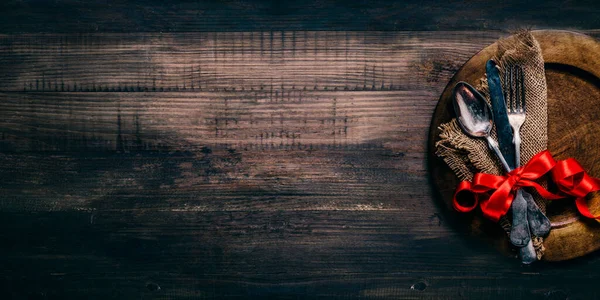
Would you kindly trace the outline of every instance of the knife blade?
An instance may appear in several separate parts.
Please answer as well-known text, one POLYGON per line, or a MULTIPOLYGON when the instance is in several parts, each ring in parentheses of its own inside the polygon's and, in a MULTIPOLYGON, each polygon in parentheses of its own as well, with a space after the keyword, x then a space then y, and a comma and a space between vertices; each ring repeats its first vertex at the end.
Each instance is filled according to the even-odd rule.
POLYGON ((500 78, 499 70, 494 60, 489 60, 486 64, 486 71, 493 117, 496 128, 497 137, 500 150, 509 166, 513 169, 515 168, 515 151, 513 141, 513 131, 508 119, 506 105, 500 78))

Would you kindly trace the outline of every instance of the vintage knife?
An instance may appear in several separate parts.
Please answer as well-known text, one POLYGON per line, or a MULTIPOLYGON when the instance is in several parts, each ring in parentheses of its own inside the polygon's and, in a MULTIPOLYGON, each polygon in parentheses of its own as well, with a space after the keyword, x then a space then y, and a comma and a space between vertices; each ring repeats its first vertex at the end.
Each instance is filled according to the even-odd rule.
MULTIPOLYGON (((491 101, 499 148, 507 163, 510 170, 515 169, 515 150, 513 142, 513 130, 508 118, 507 110, 498 68, 493 60, 489 60, 486 64, 486 71, 491 101)), ((527 217, 527 204, 525 200, 522 196, 522 192, 520 189, 514 199, 511 207, 513 219, 510 235, 510 239, 512 244, 518 247, 525 247, 530 240, 530 235, 527 217)))
MULTIPOLYGON (((512 170, 516 167, 515 159, 515 150, 513 142, 513 131, 508 119, 507 110, 498 68, 496 64, 493 60, 489 60, 486 64, 486 69, 490 98, 500 151, 504 156, 507 163, 512 170)), ((519 192, 512 205, 513 215, 513 224, 510 235, 512 243, 520 247, 519 252, 522 263, 529 264, 537 260, 537 256, 530 237, 529 226, 527 218, 527 202, 523 197, 522 192, 519 192)))
POLYGON ((511 169, 515 169, 515 151, 513 141, 513 131, 508 119, 505 101, 498 68, 493 60, 489 60, 486 65, 486 71, 493 117, 495 122, 498 142, 500 150, 511 169))

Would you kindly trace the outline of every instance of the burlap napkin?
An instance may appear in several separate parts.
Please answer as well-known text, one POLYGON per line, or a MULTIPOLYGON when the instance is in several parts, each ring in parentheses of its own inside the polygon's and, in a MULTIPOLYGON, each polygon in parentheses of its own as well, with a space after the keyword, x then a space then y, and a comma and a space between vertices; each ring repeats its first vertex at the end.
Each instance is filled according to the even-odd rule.
MULTIPOLYGON (((498 49, 493 58, 499 65, 501 78, 503 78, 503 70, 512 65, 517 64, 523 68, 524 74, 526 104, 527 106, 525 122, 521 128, 521 165, 526 164, 536 153, 547 149, 547 92, 544 68, 544 62, 539 44, 529 31, 520 31, 512 36, 498 41, 498 49)), ((499 162, 489 149, 486 142, 482 139, 473 139, 464 134, 460 128, 455 118, 440 126, 441 133, 440 138, 436 145, 436 154, 443 159, 461 180, 471 180, 475 172, 481 172, 498 175, 502 173, 502 168, 499 162)), ((475 87, 489 100, 489 94, 487 80, 484 76, 475 87)), ((543 239, 535 236, 533 240, 539 260, 543 254, 543 239)), ((527 190, 533 195, 541 210, 545 212, 546 201, 533 191, 527 190)), ((499 223, 508 233, 510 230, 510 220, 504 216, 499 223)), ((481 65, 483 75, 485 73, 485 66, 481 65)), ((495 127, 491 135, 496 138, 495 127)))

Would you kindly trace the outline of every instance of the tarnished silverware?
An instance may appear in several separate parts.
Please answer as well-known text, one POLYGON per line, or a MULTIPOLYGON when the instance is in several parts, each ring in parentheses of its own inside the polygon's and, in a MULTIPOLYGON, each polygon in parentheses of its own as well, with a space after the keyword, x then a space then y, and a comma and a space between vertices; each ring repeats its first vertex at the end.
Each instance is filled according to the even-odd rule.
MULTIPOLYGON (((524 73, 522 67, 515 65, 504 73, 505 88, 504 88, 508 118, 513 131, 516 167, 520 167, 520 146, 521 142, 520 133, 520 129, 525 120, 526 116, 525 88, 524 81, 524 73)), ((545 236, 549 233, 551 226, 549 219, 543 214, 531 195, 531 194, 519 188, 515 200, 521 198, 525 201, 525 205, 527 212, 527 219, 530 231, 536 236, 541 237, 545 236)))
MULTIPOLYGON (((516 167, 515 158, 515 151, 513 129, 509 121, 507 104, 513 95, 513 89, 507 89, 509 81, 506 76, 504 82, 504 90, 502 85, 498 68, 494 60, 489 60, 486 64, 486 73, 489 90, 491 104, 499 147, 508 164, 507 172, 516 167), (505 91, 511 91, 509 94, 505 91)), ((509 237, 512 244, 518 247, 525 247, 530 240, 530 235, 527 220, 527 204, 519 192, 513 201, 511 207, 513 220, 509 237)), ((510 73, 505 72, 506 75, 510 73)))
MULTIPOLYGON (((520 151, 520 137, 519 130, 525 119, 524 105, 521 104, 524 102, 524 95, 522 87, 522 81, 516 78, 522 74, 517 67, 512 67, 504 71, 504 96, 506 103, 506 109, 509 123, 513 130, 513 142, 515 149, 515 167, 519 167, 520 151)), ((511 206, 512 212, 512 223, 510 235, 510 239, 512 244, 518 247, 525 247, 530 241, 530 231, 527 212, 527 203, 523 196, 523 191, 519 189, 516 194, 511 206)))
MULTIPOLYGON (((508 173, 512 170, 507 163, 498 147, 497 143, 490 135, 494 123, 490 108, 483 96, 467 83, 463 82, 459 82, 455 87, 453 91, 453 103, 459 125, 466 134, 474 138, 486 138, 489 148, 494 152, 508 173)), ((521 262, 528 264, 536 260, 536 254, 534 248, 530 239, 524 247, 520 248, 521 262)))
POLYGON ((499 149, 498 144, 490 135, 493 125, 493 117, 491 113, 491 109, 482 95, 466 82, 458 82, 453 91, 453 103, 459 125, 466 134, 474 138, 485 138, 489 147, 496 155, 503 165, 506 170, 511 170, 499 149))
MULTIPOLYGON (((550 222, 535 203, 531 194, 521 189, 518 189, 511 207, 513 215, 513 221, 511 229, 510 238, 513 244, 519 243, 524 246, 518 250, 522 263, 527 264, 533 263, 538 259, 530 237, 530 232, 532 232, 537 236, 544 236, 549 232, 550 226, 550 222), (524 236, 528 240, 526 244, 523 240, 524 236)), ((504 71, 504 97, 506 101, 506 107, 509 122, 513 130, 513 142, 515 149, 515 168, 520 167, 520 146, 521 142, 520 133, 520 128, 525 120, 526 114, 525 95, 524 76, 522 68, 518 66, 514 66, 504 71)))

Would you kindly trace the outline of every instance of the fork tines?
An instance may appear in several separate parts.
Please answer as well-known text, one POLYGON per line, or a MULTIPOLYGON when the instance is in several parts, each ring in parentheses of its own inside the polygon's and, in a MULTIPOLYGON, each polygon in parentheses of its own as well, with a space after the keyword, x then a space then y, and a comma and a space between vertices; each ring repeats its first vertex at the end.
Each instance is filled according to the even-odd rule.
POLYGON ((522 67, 518 65, 511 65, 505 70, 504 75, 504 80, 503 84, 504 88, 504 97, 507 104, 507 110, 513 112, 525 112, 525 98, 524 79, 524 75, 522 67))

